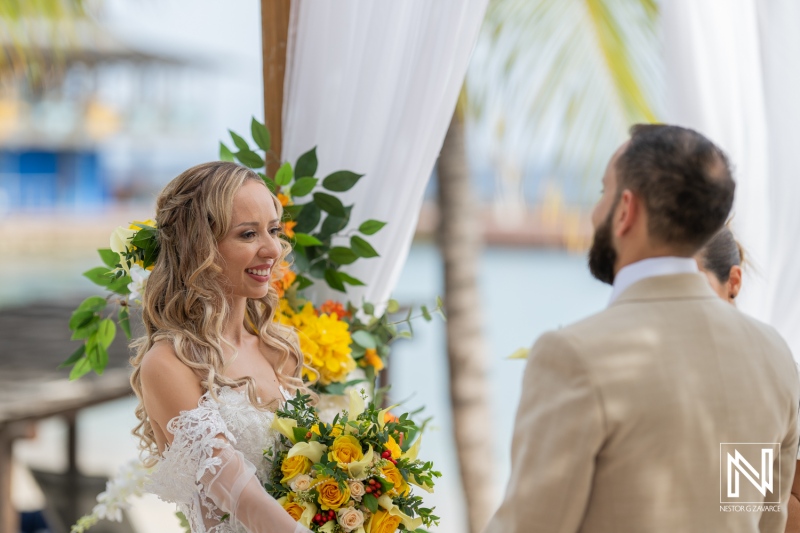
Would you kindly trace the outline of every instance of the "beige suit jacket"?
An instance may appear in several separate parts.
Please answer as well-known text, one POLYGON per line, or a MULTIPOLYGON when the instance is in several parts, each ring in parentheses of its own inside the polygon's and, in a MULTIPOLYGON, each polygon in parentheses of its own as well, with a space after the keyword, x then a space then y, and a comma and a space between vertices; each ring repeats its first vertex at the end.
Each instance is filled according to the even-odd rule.
POLYGON ((751 318, 715 296, 702 274, 678 274, 644 279, 627 288, 609 308, 576 324, 544 334, 533 346, 525 372, 513 438, 511 475, 504 501, 488 526, 487 533, 541 532, 550 533, 690 533, 783 532, 798 443, 798 406, 800 391, 796 367, 785 341, 770 327, 751 318), (781 443, 779 459, 774 462, 775 490, 782 503, 780 512, 724 512, 722 506, 721 443, 781 443))

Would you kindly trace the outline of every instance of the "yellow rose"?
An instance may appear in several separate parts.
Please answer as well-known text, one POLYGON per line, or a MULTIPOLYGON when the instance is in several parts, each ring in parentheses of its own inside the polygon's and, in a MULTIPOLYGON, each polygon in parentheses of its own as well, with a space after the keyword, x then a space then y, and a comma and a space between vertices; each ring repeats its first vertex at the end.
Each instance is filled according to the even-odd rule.
POLYGON ((305 509, 302 506, 295 502, 286 501, 283 505, 283 507, 287 512, 295 521, 299 521, 305 509))
POLYGON ((366 529, 366 533, 392 533, 396 531, 401 521, 400 516, 394 516, 381 509, 373 515, 366 529))
POLYGON ((401 473, 394 464, 386 462, 389 463, 380 468, 381 475, 390 482, 394 484, 394 487, 387 493, 392 496, 401 495, 405 496, 410 492, 410 487, 403 477, 401 473))
POLYGON ((338 436, 334 441, 328 454, 329 460, 342 464, 346 464, 363 459, 363 454, 360 443, 357 438, 349 435, 338 436))
POLYGON ((294 455, 296 456, 286 458, 281 465, 281 470, 284 475, 280 483, 284 483, 301 474, 306 474, 310 471, 312 464, 309 458, 302 455, 294 455))
POLYGON ((396 460, 400 458, 402 454, 402 450, 398 444, 391 435, 389 439, 385 445, 386 449, 391 452, 392 458, 396 460))
POLYGON ((327 510, 331 509, 336 510, 346 503, 350 498, 350 491, 346 484, 343 490, 339 487, 338 482, 332 478, 328 477, 315 486, 319 496, 318 500, 323 510, 327 510))
MULTIPOLYGON (((335 437, 339 437, 342 433, 342 426, 337 424, 335 427, 334 425, 328 435, 335 437)), ((320 436, 319 424, 314 424, 311 428, 311 432, 319 436, 320 436)))

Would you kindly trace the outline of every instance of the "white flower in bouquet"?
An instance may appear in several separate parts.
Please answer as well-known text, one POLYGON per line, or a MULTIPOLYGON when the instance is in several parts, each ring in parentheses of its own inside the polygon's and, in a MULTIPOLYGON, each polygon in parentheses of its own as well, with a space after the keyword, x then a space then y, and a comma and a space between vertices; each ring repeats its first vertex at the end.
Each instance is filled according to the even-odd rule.
POLYGON ((140 299, 144 292, 147 280, 151 272, 138 265, 133 265, 130 270, 130 274, 132 282, 128 284, 128 289, 130 290, 129 301, 133 302, 134 301, 140 299))
POLYGON ((362 511, 353 507, 345 507, 347 508, 342 508, 337 511, 337 520, 339 524, 346 533, 348 533, 360 527, 364 524, 364 515, 362 511))
POLYGON ((295 492, 302 492, 306 491, 310 489, 312 484, 312 478, 305 474, 300 474, 293 479, 290 483, 290 488, 295 492))
POLYGON ((364 484, 360 481, 352 480, 348 482, 351 497, 355 500, 359 502, 361 501, 365 493, 365 488, 364 484))

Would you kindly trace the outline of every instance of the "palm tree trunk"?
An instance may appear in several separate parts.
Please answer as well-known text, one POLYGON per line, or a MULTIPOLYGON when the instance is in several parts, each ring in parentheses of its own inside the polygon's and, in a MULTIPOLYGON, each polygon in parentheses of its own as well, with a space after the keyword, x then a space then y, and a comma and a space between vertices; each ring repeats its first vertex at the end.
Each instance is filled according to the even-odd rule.
POLYGON ((444 263, 445 293, 444 301, 447 314, 447 347, 455 439, 463 488, 466 498, 470 532, 479 533, 488 522, 493 510, 494 494, 492 480, 492 444, 487 425, 490 420, 485 341, 482 334, 482 312, 477 280, 482 240, 477 206, 473 196, 465 148, 463 118, 457 110, 452 119, 438 161, 439 208, 440 220, 437 236, 444 263))

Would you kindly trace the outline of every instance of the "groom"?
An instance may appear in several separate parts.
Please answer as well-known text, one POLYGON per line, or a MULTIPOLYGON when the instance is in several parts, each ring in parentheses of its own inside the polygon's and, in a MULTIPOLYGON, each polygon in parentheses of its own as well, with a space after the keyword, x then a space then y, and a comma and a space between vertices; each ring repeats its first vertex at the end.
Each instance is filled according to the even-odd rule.
POLYGON ((786 344, 772 328, 750 318, 715 296, 692 257, 723 224, 731 209, 735 187, 727 159, 721 150, 696 131, 668 125, 642 125, 633 127, 631 138, 614 153, 603 178, 603 194, 591 217, 596 231, 588 262, 593 276, 614 286, 608 309, 572 325, 540 336, 529 356, 513 437, 511 475, 504 501, 489 525, 486 533, 650 533, 783 532, 798 443, 797 413, 800 390, 796 368, 786 344))

